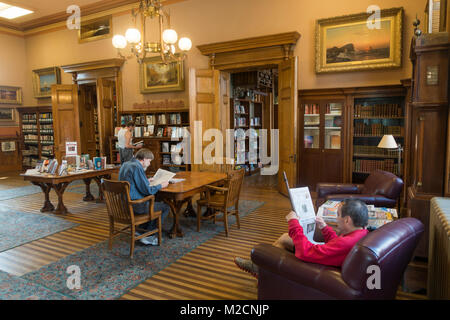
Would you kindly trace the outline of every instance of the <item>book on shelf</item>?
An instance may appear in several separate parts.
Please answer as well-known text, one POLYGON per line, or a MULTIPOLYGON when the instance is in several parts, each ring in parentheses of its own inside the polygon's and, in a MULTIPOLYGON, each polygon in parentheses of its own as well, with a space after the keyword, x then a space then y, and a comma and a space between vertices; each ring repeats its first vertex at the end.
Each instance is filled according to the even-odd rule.
POLYGON ((163 142, 162 145, 162 152, 169 152, 169 142, 163 142))
POLYGON ((157 137, 163 137, 164 129, 163 127, 158 127, 157 133, 157 137))

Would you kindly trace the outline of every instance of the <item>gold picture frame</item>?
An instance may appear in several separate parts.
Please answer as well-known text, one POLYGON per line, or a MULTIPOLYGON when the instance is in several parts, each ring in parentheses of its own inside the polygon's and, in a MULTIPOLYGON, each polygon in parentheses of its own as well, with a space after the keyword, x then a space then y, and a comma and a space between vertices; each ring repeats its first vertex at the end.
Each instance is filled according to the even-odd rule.
POLYGON ((0 122, 15 122, 15 109, 13 108, 0 108, 0 122))
POLYGON ((165 65, 160 57, 151 57, 145 59, 140 65, 140 87, 141 93, 155 93, 159 92, 182 91, 185 89, 184 69, 184 65, 183 61, 170 62, 165 65))
POLYGON ((51 86, 54 84, 61 84, 61 75, 59 67, 50 67, 41 69, 33 70, 33 82, 34 98, 46 98, 51 97, 51 86))
POLYGON ((79 43, 84 43, 104 39, 111 38, 113 34, 112 25, 112 15, 102 17, 85 21, 81 21, 80 29, 78 31, 78 39, 79 43))
POLYGON ((22 90, 20 87, 4 86, 0 86, 0 104, 22 104, 22 90))
POLYGON ((380 10, 380 15, 379 28, 369 28, 368 25, 372 14, 366 13, 362 13, 317 20, 316 25, 315 63, 316 73, 347 72, 351 71, 370 70, 401 67, 402 59, 403 7, 380 10))

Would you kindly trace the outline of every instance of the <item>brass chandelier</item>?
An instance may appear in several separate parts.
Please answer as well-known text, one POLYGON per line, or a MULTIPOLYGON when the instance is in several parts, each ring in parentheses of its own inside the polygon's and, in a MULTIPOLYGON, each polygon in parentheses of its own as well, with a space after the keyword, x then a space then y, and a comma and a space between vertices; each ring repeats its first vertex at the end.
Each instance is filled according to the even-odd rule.
POLYGON ((186 57, 186 52, 190 50, 192 46, 191 40, 185 36, 179 39, 175 30, 171 29, 170 24, 170 15, 164 10, 160 0, 141 0, 137 10, 132 9, 132 14, 135 26, 134 28, 130 28, 126 31, 125 36, 121 35, 114 35, 112 42, 114 47, 118 49, 118 55, 125 59, 120 50, 126 48, 129 43, 131 46, 131 51, 132 55, 126 58, 130 58, 134 55, 139 63, 142 63, 148 53, 159 53, 164 64, 182 60, 186 57), (159 22, 159 41, 155 42, 150 42, 146 41, 146 19, 158 18, 159 22), (141 24, 140 30, 136 28, 136 21, 139 16, 141 24), (175 45, 178 41, 178 48, 181 50, 181 54, 177 55, 175 45), (164 28, 164 19, 167 23, 167 28, 164 28))

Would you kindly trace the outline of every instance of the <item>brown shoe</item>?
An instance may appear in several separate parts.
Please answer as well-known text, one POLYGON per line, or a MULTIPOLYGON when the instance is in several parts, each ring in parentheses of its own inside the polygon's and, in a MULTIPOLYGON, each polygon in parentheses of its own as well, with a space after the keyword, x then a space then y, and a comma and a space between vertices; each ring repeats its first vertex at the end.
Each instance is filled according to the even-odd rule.
POLYGON ((235 264, 242 270, 249 273, 256 278, 258 278, 258 268, 251 260, 242 258, 240 257, 235 257, 234 260, 235 264))

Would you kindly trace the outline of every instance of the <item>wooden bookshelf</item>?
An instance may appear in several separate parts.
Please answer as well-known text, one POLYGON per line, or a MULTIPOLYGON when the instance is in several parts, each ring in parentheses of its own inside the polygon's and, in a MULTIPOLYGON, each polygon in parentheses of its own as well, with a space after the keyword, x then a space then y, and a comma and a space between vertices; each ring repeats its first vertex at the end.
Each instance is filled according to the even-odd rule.
POLYGON ((35 167, 38 160, 49 159, 54 159, 54 134, 53 123, 52 108, 48 106, 44 106, 42 107, 29 107, 17 108, 19 114, 20 140, 20 156, 23 170, 26 169, 35 167))
MULTIPOLYGON (((135 122, 135 130, 133 133, 133 142, 143 141, 144 147, 149 149, 153 152, 155 159, 153 160, 149 169, 151 171, 155 171, 160 168, 167 169, 173 171, 184 171, 190 169, 190 165, 183 163, 172 163, 171 155, 172 145, 177 145, 181 143, 183 138, 183 129, 189 130, 189 111, 185 109, 173 110, 154 112, 132 111, 119 113, 120 122, 125 124, 130 121, 135 122), (163 151, 164 146, 168 148, 168 151, 163 151), (174 138, 179 140, 172 141, 174 138)), ((120 163, 116 146, 117 137, 110 137, 110 156, 114 163, 120 163)), ((180 152, 173 152, 181 157, 183 156, 183 150, 180 152)))

